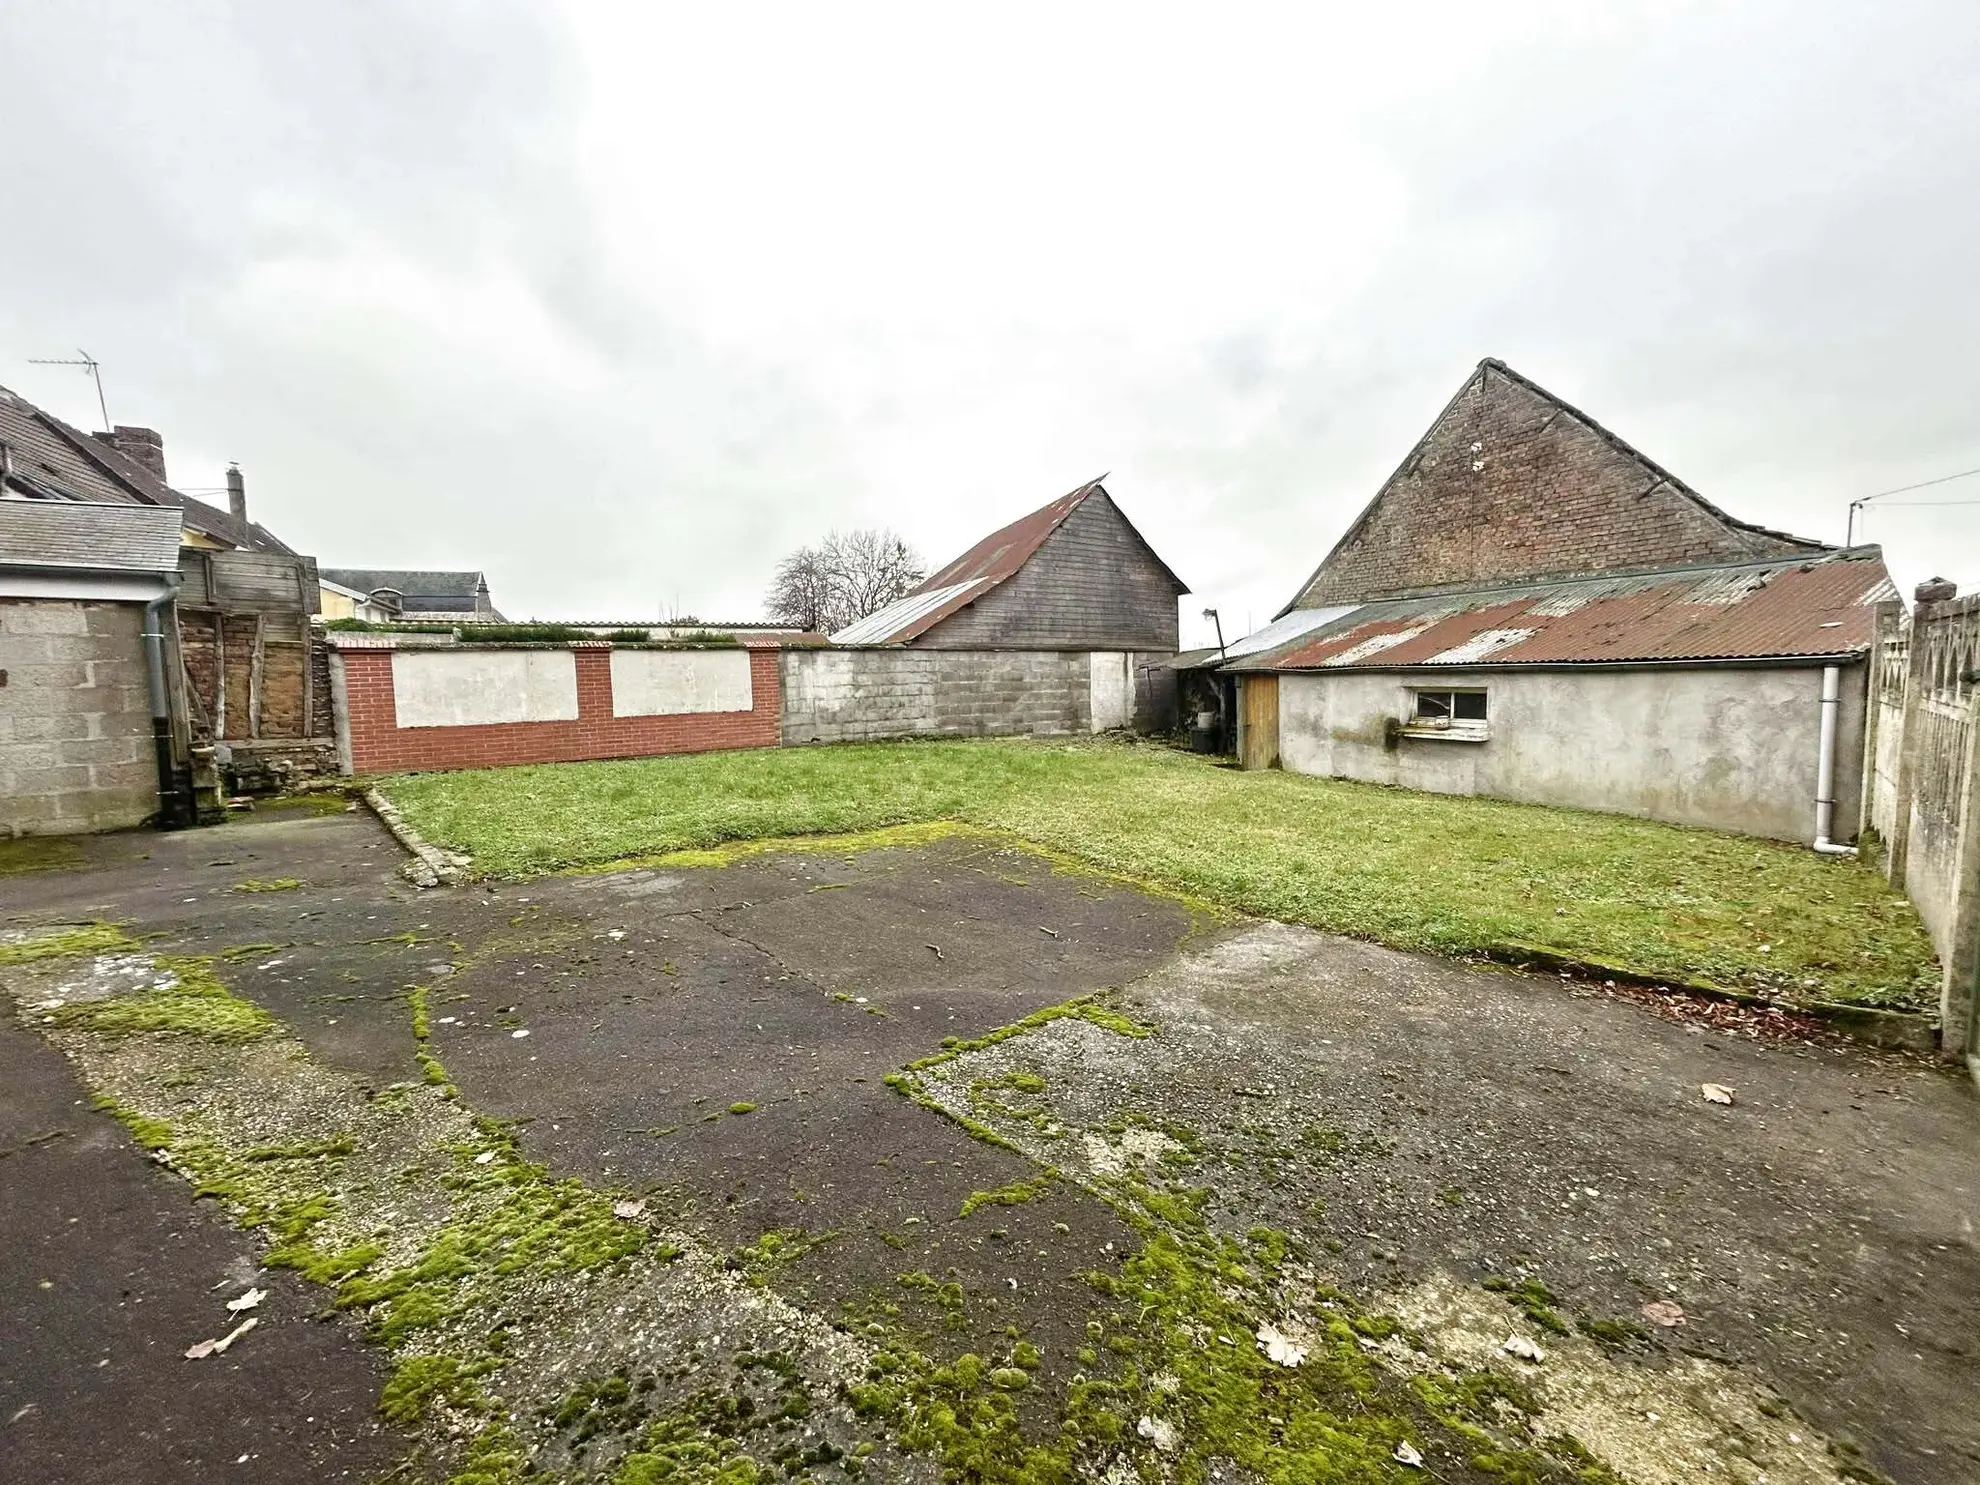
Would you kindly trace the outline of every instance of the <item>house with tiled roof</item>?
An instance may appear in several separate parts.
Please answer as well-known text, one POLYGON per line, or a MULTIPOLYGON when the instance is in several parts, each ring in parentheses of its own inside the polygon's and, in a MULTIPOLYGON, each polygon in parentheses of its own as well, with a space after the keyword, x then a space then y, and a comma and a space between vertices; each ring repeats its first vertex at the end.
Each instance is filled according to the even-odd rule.
POLYGON ((413 570, 322 568, 319 573, 321 589, 318 612, 327 619, 389 617, 418 622, 505 622, 504 617, 495 606, 485 573, 473 570, 413 570))
MULTIPOLYGON (((70 666, 85 691, 90 677, 161 667, 170 724, 147 812, 182 823, 195 813, 192 778, 233 793, 282 786, 333 764, 327 658, 310 625, 319 587, 314 559, 297 553, 248 514, 246 482, 238 466, 225 472, 225 509, 176 488, 168 480, 164 441, 154 429, 127 425, 86 433, 5 388, 0 388, 0 504, 13 537, 12 576, 0 590, 0 673, 36 654, 35 625, 67 626, 72 651, 95 645, 87 666, 70 666), (139 656, 131 600, 108 590, 89 553, 71 550, 75 532, 156 531, 170 527, 177 559, 153 618, 162 623, 162 654, 139 656), (42 544, 41 569, 23 545, 42 544)), ((127 778, 110 787, 93 759, 94 739, 77 737, 54 749, 0 747, 0 780, 21 797, 44 795, 39 779, 88 780, 48 818, 0 817, 0 829, 78 829, 92 822, 133 823, 127 778)), ((13 708, 45 707, 34 727, 64 729, 63 702, 22 690, 13 708)), ((41 735, 30 727, 11 734, 21 740, 41 735)))
POLYGON ((1617 812, 1802 841, 1833 851, 1855 836, 1860 816, 1867 662, 1879 606, 1897 597, 1876 547, 1840 548, 1740 521, 1576 408, 1494 359, 1482 362, 1271 625, 1230 647, 1222 670, 1238 679, 1238 753, 1246 765, 1617 812))

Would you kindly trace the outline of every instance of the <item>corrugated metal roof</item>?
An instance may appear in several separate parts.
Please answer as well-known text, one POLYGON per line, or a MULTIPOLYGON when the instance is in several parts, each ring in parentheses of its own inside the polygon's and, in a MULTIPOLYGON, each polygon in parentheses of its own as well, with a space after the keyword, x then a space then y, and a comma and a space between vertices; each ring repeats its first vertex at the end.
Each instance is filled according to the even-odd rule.
POLYGON ((35 500, 0 499, 0 566, 154 574, 177 573, 182 525, 181 511, 173 507, 35 500))
POLYGON ((992 585, 1012 577, 1053 531, 1102 485, 1098 478, 992 533, 925 581, 919 591, 923 592, 987 578, 992 585))
POLYGON ((1275 649, 1353 611, 1356 604, 1300 610, 1287 614, 1264 627, 1230 643, 1223 652, 1228 660, 1275 649))
POLYGON ((922 632, 941 617, 945 617, 977 594, 995 585, 995 579, 977 578, 932 589, 921 589, 833 634, 832 643, 848 645, 868 645, 901 642, 922 632))
POLYGON ((1234 669, 1285 670, 1622 663, 1783 658, 1853 654, 1868 649, 1874 634, 1874 605, 1895 595, 1877 548, 1869 546, 1826 557, 1703 569, 1678 569, 1579 581, 1521 585, 1364 604, 1327 624, 1315 636, 1236 662, 1234 669))

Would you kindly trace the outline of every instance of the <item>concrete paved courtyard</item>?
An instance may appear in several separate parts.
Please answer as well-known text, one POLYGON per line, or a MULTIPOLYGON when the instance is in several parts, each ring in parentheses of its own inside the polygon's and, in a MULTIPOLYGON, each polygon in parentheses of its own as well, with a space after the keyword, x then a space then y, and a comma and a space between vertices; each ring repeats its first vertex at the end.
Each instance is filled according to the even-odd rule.
POLYGON ((399 877, 399 850, 368 815, 275 812, 210 832, 99 838, 80 867, 0 879, 0 934, 113 921, 132 942, 0 965, 20 1012, 0 1026, 0 1286, 12 1334, 0 1357, 0 1477, 86 1481, 515 1478, 527 1463, 551 1478, 1054 1478, 1070 1474, 1289 1479, 1970 1480, 1980 1474, 1979 1110, 1967 1085, 1924 1062, 1801 1038, 1758 1038, 1579 987, 1213 914, 968 835, 912 846, 738 854, 725 865, 612 871, 417 892, 399 877), (120 997, 180 994, 206 977, 274 1019, 239 1034, 102 1016, 120 997), (221 1355, 183 1356, 238 1323, 225 1302, 254 1287, 258 1325, 221 1355), (287 1230, 286 1267, 259 1266, 287 1230))

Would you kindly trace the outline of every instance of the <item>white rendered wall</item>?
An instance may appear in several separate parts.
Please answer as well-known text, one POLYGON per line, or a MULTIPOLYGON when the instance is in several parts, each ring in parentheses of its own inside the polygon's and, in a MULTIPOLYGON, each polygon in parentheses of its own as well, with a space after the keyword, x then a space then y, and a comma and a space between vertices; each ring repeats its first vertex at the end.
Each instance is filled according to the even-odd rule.
POLYGON ((568 650, 481 650, 403 649, 392 652, 396 726, 401 728, 576 720, 579 714, 574 653, 568 650))
POLYGON ((615 717, 715 712, 750 711, 754 706, 749 652, 739 649, 679 651, 614 649, 609 657, 615 717))

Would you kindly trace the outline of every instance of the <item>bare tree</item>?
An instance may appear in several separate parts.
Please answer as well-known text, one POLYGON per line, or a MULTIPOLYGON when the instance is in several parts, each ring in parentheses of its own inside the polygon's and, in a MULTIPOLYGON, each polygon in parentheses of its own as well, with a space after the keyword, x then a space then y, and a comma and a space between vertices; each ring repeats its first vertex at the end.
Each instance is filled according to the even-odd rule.
POLYGON ((892 531, 865 529, 845 533, 831 532, 819 546, 799 548, 779 563, 765 606, 773 622, 831 633, 875 612, 911 592, 927 575, 919 556, 892 531))
POLYGON ((809 631, 828 632, 833 628, 832 586, 824 554, 819 548, 806 545, 786 556, 778 565, 765 604, 767 616, 771 622, 809 631))

